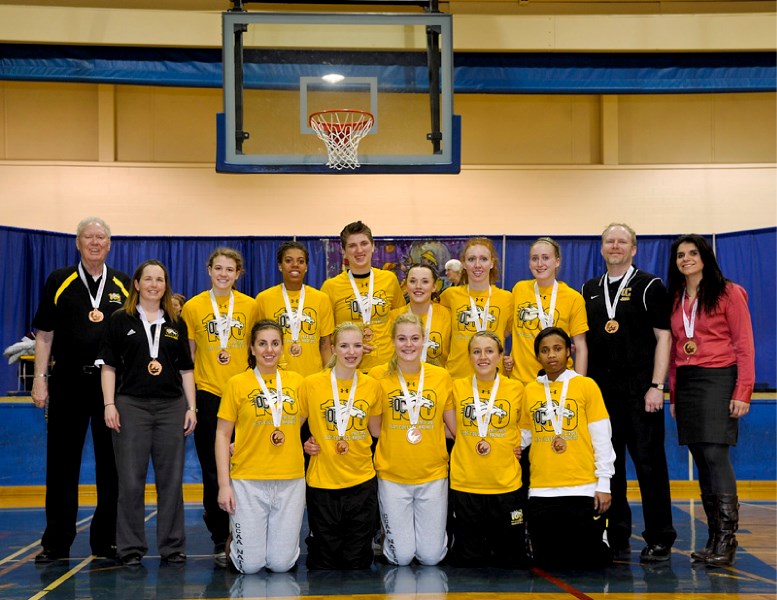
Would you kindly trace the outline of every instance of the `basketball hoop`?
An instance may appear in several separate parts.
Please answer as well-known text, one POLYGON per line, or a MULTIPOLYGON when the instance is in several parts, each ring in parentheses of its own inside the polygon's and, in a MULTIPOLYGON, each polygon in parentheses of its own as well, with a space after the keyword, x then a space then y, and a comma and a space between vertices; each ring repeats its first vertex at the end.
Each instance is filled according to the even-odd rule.
POLYGON ((326 145, 329 158, 327 166, 335 170, 355 169, 360 166, 358 159, 358 146, 363 137, 367 135, 374 123, 374 117, 370 112, 353 109, 332 109, 312 113, 309 117, 309 124, 316 134, 326 145))

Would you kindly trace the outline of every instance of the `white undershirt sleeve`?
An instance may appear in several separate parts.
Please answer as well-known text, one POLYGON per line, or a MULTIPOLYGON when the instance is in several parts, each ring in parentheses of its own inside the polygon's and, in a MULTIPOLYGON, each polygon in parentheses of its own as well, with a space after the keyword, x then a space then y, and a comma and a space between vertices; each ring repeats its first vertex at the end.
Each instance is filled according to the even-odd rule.
POLYGON ((611 424, 609 419, 604 419, 588 424, 588 428, 591 438, 594 451, 595 471, 598 481, 596 488, 596 492, 610 493, 610 480, 614 473, 614 462, 616 457, 611 440, 611 424))

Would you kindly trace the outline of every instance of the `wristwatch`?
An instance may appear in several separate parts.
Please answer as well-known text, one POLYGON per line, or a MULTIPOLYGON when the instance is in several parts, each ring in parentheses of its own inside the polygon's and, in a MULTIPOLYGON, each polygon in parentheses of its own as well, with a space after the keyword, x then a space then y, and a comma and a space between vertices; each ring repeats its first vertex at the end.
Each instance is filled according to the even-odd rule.
POLYGON ((661 391, 664 391, 665 389, 665 384, 663 383, 658 383, 652 382, 651 385, 652 388, 655 388, 661 391))

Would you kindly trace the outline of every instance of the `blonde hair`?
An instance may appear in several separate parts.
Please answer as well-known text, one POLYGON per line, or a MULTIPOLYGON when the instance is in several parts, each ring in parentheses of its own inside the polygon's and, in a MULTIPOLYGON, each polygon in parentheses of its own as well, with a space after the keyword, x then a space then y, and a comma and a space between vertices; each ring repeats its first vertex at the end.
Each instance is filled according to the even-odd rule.
MULTIPOLYGON (((399 326, 408 324, 417 326, 423 335, 424 331, 421 318, 411 312, 404 312, 397 316, 392 326, 391 334, 392 340, 396 337, 397 331, 399 326)), ((395 349, 388 363, 387 374, 391 375, 398 371, 398 357, 395 349)))
MULTIPOLYGON (((543 236, 538 238, 531 244, 530 249, 530 261, 531 259, 531 251, 536 245, 541 244, 545 244, 549 245, 554 249, 555 255, 557 259, 561 260, 561 252, 560 245, 552 238, 548 236, 543 236)), ((560 268, 560 266, 554 270, 554 275, 557 275, 560 268)))
MULTIPOLYGON (((338 340, 341 334, 350 331, 357 331, 363 336, 363 332, 361 327, 355 323, 348 321, 340 323, 336 326, 332 335, 332 345, 336 346, 338 340)), ((336 365, 337 356, 333 353, 328 362, 325 368, 332 368, 336 365)))
POLYGON ((608 225, 604 230, 601 235, 602 244, 604 244, 606 236, 611 229, 618 227, 625 229, 629 234, 631 238, 631 242, 635 247, 637 244, 637 236, 635 230, 626 223, 621 223, 613 222, 608 225))
POLYGON ((470 339, 468 343, 468 354, 470 354, 472 350, 472 345, 476 339, 485 337, 491 339, 496 342, 499 353, 502 354, 504 353, 504 346, 502 341, 497 334, 488 330, 476 332, 470 339))

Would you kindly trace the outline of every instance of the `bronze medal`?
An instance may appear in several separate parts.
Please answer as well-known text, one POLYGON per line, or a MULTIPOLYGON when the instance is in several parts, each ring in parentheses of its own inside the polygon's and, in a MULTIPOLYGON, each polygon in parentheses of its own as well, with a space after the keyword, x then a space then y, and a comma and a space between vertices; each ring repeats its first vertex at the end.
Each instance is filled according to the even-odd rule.
POLYGON ((298 342, 293 342, 290 347, 290 353, 293 357, 297 357, 301 355, 302 353, 302 347, 300 343, 298 342))
POLYGON ((476 443, 476 450, 477 454, 481 456, 485 456, 489 454, 491 450, 491 446, 489 442, 484 439, 482 439, 476 443))
POLYGON ((406 438, 409 443, 414 445, 419 443, 422 439, 422 433, 417 426, 411 426, 406 433, 406 438))
POLYGON ((226 349, 222 349, 217 356, 218 363, 221 365, 226 365, 230 363, 231 359, 231 355, 226 349))
POLYGON ((275 429, 271 434, 270 439, 273 446, 280 446, 284 444, 285 440, 285 435, 280 429, 275 429))
POLYGON ((163 368, 160 362, 156 359, 152 359, 149 363, 147 367, 148 372, 153 376, 157 376, 161 374, 163 368))
POLYGON ((371 341, 373 337, 373 333, 372 329, 368 326, 366 326, 363 330, 363 341, 367 342, 371 341))
POLYGON ((565 452, 567 448, 567 444, 565 440, 558 434, 551 443, 551 447, 554 452, 558 454, 561 454, 565 452))
POLYGON ((348 442, 341 438, 336 442, 335 447, 335 452, 339 455, 343 455, 347 453, 349 449, 349 445, 348 442))
POLYGON ((605 324, 604 329, 608 334, 612 334, 618 331, 619 327, 619 323, 614 319, 609 319, 605 324))
POLYGON ((694 341, 690 340, 683 345, 683 350, 685 354, 690 356, 695 354, 697 352, 698 348, 697 344, 694 341))
POLYGON ((102 322, 104 318, 104 315, 99 309, 95 308, 89 312, 88 317, 91 322, 96 323, 102 322))

